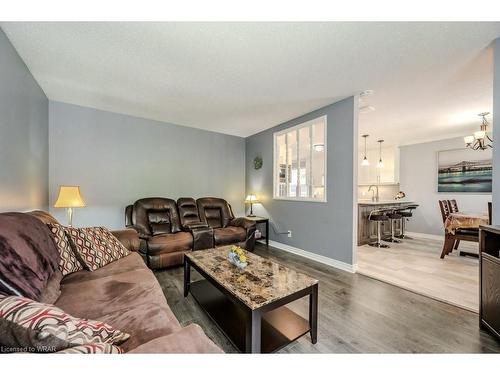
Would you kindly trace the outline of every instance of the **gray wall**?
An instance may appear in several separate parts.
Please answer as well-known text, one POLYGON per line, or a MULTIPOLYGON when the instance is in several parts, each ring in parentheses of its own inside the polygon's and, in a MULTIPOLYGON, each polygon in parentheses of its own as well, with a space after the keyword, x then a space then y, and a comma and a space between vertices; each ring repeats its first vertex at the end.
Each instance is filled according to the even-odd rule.
MULTIPOLYGON (((242 213, 245 187, 245 140, 241 138, 185 127, 51 101, 49 105, 50 147, 50 202, 52 206, 57 196, 59 185, 79 185, 87 207, 75 210, 74 226, 104 225, 113 228, 122 228, 124 224, 124 207, 139 198, 158 196, 176 199, 182 196, 217 196, 226 198, 232 204, 235 211, 242 213)), ((66 223, 65 210, 51 207, 51 211, 61 222, 66 223)))
POLYGON ((357 180, 356 163, 357 117, 357 98, 351 97, 254 135, 246 139, 246 193, 256 193, 263 203, 255 205, 254 211, 257 215, 268 216, 281 233, 292 229, 292 238, 276 234, 271 228, 270 239, 340 261, 352 264, 353 232, 353 209, 356 198, 354 181, 357 180), (327 115, 327 203, 273 200, 273 133, 323 115, 327 115), (253 159, 258 155, 263 157, 263 167, 259 170, 253 169, 253 159))
POLYGON ((437 193, 437 151, 464 148, 463 137, 450 139, 405 146, 400 147, 400 189, 406 193, 407 198, 413 200, 420 205, 414 213, 414 217, 408 222, 407 231, 437 235, 442 235, 444 230, 441 216, 437 200, 448 199, 456 199, 461 211, 478 213, 487 212, 487 202, 491 201, 491 194, 451 193, 437 193))
POLYGON ((493 215, 492 220, 495 225, 500 225, 500 146, 499 148, 500 140, 500 121, 496 120, 500 118, 500 38, 498 38, 493 42, 494 56, 494 72, 493 95, 493 138, 496 143, 493 149, 493 195, 492 199, 493 215))
POLYGON ((1 29, 0 30, 0 211, 21 211, 39 208, 46 210, 48 206, 48 101, 45 95, 1 29))

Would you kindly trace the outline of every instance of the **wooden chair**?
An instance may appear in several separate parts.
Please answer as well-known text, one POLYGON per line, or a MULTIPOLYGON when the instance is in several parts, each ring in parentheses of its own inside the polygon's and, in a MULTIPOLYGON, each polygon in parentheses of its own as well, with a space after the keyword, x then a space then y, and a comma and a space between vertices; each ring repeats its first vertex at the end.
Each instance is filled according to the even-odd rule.
POLYGON ((492 225, 492 202, 488 202, 488 213, 489 225, 492 225))
MULTIPOLYGON (((456 229, 455 234, 447 233, 445 229, 445 236, 444 243, 442 251, 440 258, 442 259, 452 251, 457 241, 464 241, 479 242, 479 231, 475 229, 456 229)), ((439 205, 444 225, 448 216, 451 212, 450 207, 447 200, 439 200, 439 205)))
POLYGON ((447 200, 450 212, 453 213, 459 212, 457 201, 454 199, 450 200, 447 200))
MULTIPOLYGON (((457 201, 454 199, 450 200, 447 200, 447 202, 450 213, 454 213, 459 212, 457 201)), ((460 240, 456 240, 454 246, 454 250, 457 250, 459 246, 460 240)))

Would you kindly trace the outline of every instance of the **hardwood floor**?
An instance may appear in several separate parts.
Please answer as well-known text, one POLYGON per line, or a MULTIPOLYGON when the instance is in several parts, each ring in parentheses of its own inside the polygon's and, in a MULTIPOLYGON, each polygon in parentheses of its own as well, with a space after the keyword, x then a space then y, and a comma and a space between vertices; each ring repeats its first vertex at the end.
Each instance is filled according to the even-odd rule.
MULTIPOLYGON (((268 257, 287 266, 308 274, 319 280, 319 318, 318 341, 316 345, 311 344, 309 336, 305 336, 280 351, 280 353, 440 353, 459 353, 500 352, 500 343, 486 332, 479 329, 478 314, 422 296, 363 275, 349 273, 270 247, 258 243, 255 252, 262 256, 268 257)), ((169 303, 174 313, 183 326, 192 323, 198 323, 210 338, 225 351, 230 353, 236 351, 211 320, 205 314, 190 295, 184 299, 182 291, 183 268, 172 269, 155 272, 169 303)), ((308 300, 302 299, 288 306, 304 317, 308 316, 308 300)))
POLYGON ((385 249, 374 248, 366 245, 357 248, 357 270, 361 274, 375 278, 420 294, 459 306, 478 313, 479 301, 479 267, 477 258, 458 256, 460 250, 478 253, 478 244, 464 241, 460 243, 459 250, 455 250, 443 259, 440 258, 443 241, 431 239, 414 238, 405 240, 398 244, 389 244, 391 248, 385 249))

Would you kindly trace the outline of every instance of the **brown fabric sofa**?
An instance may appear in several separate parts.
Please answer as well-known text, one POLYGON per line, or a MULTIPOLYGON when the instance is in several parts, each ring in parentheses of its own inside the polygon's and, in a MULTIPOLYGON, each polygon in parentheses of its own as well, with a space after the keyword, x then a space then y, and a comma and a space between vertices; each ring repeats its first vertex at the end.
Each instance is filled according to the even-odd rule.
MULTIPOLYGON (((79 271, 68 275, 63 278, 60 285, 61 293, 55 305, 74 316, 102 321, 131 335, 129 339, 121 345, 125 352, 136 353, 218 353, 222 352, 203 332, 199 326, 192 324, 186 327, 181 327, 168 305, 160 285, 152 272, 138 253, 140 242, 136 231, 131 229, 112 232, 132 253, 95 271, 79 271)), ((42 211, 34 211, 29 213, 45 223, 57 222, 51 215, 42 211)), ((23 232, 26 237, 37 235, 30 227, 24 227, 23 232)), ((44 225, 49 234, 49 229, 44 225)))
POLYGON ((244 218, 235 218, 231 207, 226 200, 219 198, 200 198, 196 201, 192 198, 180 198, 176 201, 168 198, 155 197, 139 199, 132 205, 127 206, 125 210, 125 224, 127 228, 136 229, 140 239, 140 252, 145 256, 148 266, 153 269, 182 265, 184 254, 190 251, 210 248, 217 246, 235 244, 253 252, 255 241, 255 222, 244 218))

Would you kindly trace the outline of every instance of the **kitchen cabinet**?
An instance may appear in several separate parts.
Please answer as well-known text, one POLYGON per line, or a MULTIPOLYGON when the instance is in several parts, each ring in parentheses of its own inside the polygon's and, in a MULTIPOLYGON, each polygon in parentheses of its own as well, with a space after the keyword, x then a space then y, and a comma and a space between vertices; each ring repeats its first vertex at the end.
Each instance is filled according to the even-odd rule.
POLYGON ((358 185, 383 184, 399 184, 399 147, 393 146, 389 146, 385 147, 382 147, 382 158, 384 166, 381 168, 376 167, 379 159, 379 149, 377 148, 367 149, 367 157, 370 163, 370 166, 362 166, 361 163, 364 157, 364 151, 358 152, 358 185))

